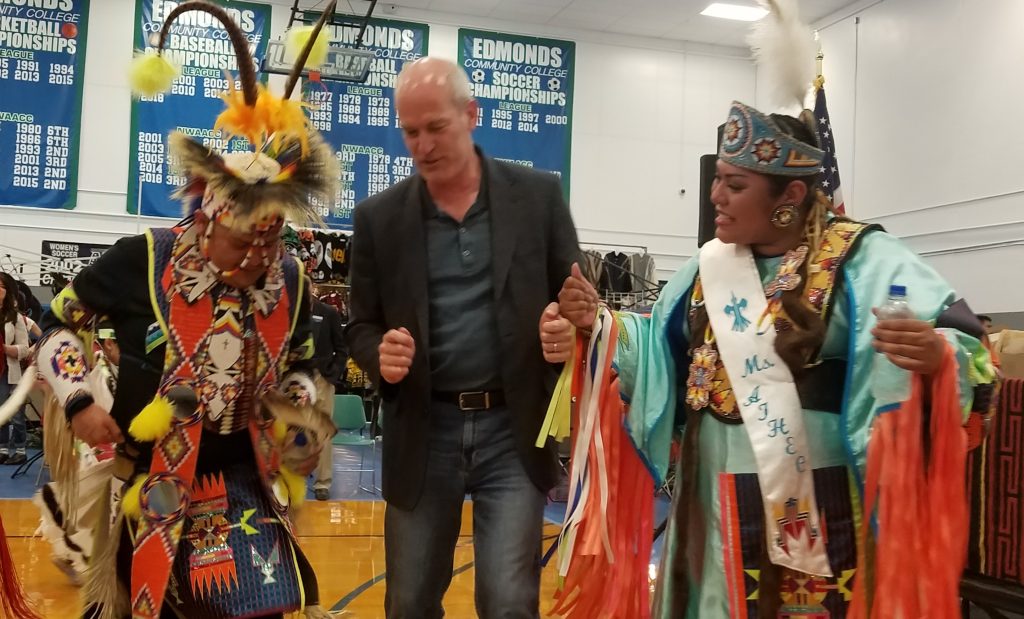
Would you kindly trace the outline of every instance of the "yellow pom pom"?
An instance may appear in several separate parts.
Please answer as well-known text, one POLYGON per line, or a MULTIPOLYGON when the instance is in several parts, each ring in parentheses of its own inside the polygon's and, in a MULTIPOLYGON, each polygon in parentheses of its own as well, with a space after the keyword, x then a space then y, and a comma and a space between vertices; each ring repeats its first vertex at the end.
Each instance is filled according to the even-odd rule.
POLYGON ((170 429, 173 418, 174 409, 170 401, 162 396, 157 396, 133 419, 129 427, 129 433, 139 441, 152 442, 164 436, 170 429))
POLYGON ((123 494, 121 502, 121 508, 126 517, 138 520, 141 516, 141 504, 140 497, 141 487, 146 479, 146 475, 139 475, 123 494))
POLYGON ((306 494, 306 486, 305 479, 285 467, 281 467, 280 470, 281 475, 279 480, 283 480, 288 490, 289 502, 290 507, 296 508, 300 506, 304 503, 306 494))
MULTIPOLYGON (((286 57, 297 60, 312 35, 314 26, 302 26, 288 30, 286 45, 286 57)), ((315 69, 323 64, 326 60, 329 44, 327 29, 322 29, 318 35, 311 49, 304 66, 307 69, 315 69)))
POLYGON ((129 82, 131 90, 135 95, 150 97, 168 91, 180 72, 179 68, 170 63, 163 55, 157 53, 155 48, 148 48, 145 53, 136 55, 129 68, 129 82))

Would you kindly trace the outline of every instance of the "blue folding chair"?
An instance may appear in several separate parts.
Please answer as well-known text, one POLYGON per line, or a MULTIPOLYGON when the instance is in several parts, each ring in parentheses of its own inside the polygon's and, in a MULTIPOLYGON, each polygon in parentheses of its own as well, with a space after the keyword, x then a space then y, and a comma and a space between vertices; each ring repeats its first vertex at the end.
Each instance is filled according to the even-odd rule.
POLYGON ((367 429, 372 429, 372 424, 366 420, 362 398, 358 395, 348 394, 334 395, 333 421, 338 430, 332 440, 333 445, 340 445, 363 448, 360 452, 360 464, 358 469, 341 469, 337 472, 359 472, 358 482, 360 489, 372 493, 379 492, 376 481, 376 440, 372 435, 367 437, 367 429), (368 488, 362 485, 362 476, 363 472, 372 472, 371 478, 372 486, 368 488), (371 447, 371 468, 366 468, 366 446, 371 447))

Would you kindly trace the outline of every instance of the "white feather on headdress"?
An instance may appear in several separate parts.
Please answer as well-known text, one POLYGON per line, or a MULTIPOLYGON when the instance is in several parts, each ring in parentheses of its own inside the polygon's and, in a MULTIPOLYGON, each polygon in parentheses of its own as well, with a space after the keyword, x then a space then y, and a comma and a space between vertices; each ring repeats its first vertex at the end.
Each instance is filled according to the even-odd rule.
POLYGON ((809 88, 815 76, 816 46, 811 28, 800 20, 799 11, 796 0, 758 0, 759 4, 770 12, 769 16, 755 23, 747 39, 759 67, 766 82, 768 99, 772 104, 786 107, 797 104, 802 108, 809 88))

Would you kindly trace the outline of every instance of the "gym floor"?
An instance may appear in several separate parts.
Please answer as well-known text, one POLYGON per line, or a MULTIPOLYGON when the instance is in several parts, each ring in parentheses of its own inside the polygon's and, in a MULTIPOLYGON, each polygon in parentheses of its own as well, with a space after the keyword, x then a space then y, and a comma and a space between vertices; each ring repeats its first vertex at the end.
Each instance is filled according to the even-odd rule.
MULTIPOLYGON (((295 526, 301 546, 318 574, 322 604, 340 616, 364 619, 384 619, 385 570, 383 529, 385 504, 378 494, 365 490, 373 486, 372 472, 357 473, 350 469, 369 468, 373 458, 368 449, 364 455, 358 447, 334 446, 334 476, 330 500, 323 502, 313 500, 311 491, 306 503, 296 516, 295 526), (360 466, 362 455, 368 460, 360 466)), ((29 500, 35 491, 40 463, 36 463, 26 474, 14 480, 9 478, 15 467, 0 467, 0 511, 15 562, 27 590, 45 617, 67 619, 80 616, 79 590, 51 563, 49 544, 35 533, 40 520, 36 506, 29 500)), ((464 506, 461 536, 455 554, 455 574, 445 599, 446 616, 455 619, 474 618, 474 579, 472 535, 472 502, 467 500, 464 506)), ((547 507, 542 551, 546 551, 558 535, 566 504, 552 502, 547 507)), ((552 560, 542 572, 541 611, 550 609, 557 583, 556 563, 552 560)), ((665 512, 667 502, 659 501, 659 512, 665 512)), ((45 470, 40 481, 47 481, 45 470)))

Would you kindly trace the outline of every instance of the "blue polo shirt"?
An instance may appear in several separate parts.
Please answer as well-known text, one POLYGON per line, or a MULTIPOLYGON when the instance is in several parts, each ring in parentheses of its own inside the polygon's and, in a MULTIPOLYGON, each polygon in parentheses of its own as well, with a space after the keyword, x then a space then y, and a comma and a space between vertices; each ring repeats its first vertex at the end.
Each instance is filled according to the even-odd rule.
POLYGON ((432 388, 437 391, 463 391, 501 388, 500 366, 494 294, 491 217, 488 201, 487 182, 484 175, 477 199, 461 223, 439 210, 432 200, 424 182, 422 190, 428 261, 428 276, 430 359, 432 388))

